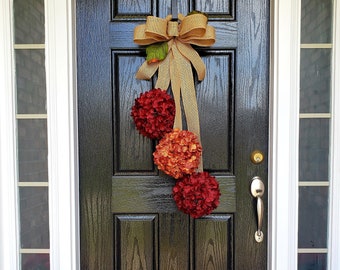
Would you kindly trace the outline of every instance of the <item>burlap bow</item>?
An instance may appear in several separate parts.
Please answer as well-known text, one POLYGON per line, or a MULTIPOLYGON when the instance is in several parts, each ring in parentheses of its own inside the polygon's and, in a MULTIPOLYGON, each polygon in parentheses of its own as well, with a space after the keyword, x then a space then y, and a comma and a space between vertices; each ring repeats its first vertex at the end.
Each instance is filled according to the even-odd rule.
MULTIPOLYGON (((165 59, 161 62, 153 63, 144 62, 136 74, 136 78, 149 80, 155 73, 158 69, 158 78, 155 87, 166 90, 169 87, 170 81, 176 107, 176 113, 175 117, 174 128, 182 129, 181 96, 183 103, 188 130, 196 134, 200 141, 200 131, 198 109, 195 88, 191 64, 195 69, 198 75, 198 80, 203 80, 205 76, 205 65, 197 52, 192 48, 191 44, 201 46, 211 46, 215 41, 215 29, 211 26, 207 25, 207 17, 202 14, 194 14, 186 16, 179 14, 180 23, 171 20, 171 14, 164 19, 152 16, 148 16, 145 24, 137 26, 134 31, 134 42, 140 45, 149 45, 155 43, 168 41, 168 53, 165 59)), ((202 171, 202 161, 198 171, 202 171)))

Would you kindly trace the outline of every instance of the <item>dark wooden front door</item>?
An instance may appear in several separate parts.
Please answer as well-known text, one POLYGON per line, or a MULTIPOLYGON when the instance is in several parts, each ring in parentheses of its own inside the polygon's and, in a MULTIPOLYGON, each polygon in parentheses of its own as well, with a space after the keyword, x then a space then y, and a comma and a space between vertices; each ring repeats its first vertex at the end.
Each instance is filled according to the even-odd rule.
POLYGON ((133 30, 135 26, 144 23, 147 14, 164 18, 171 13, 171 0, 118 0, 77 0, 77 50, 79 125, 81 254, 81 269, 103 270, 108 269, 141 269, 146 270, 157 269, 200 270, 211 269, 266 270, 267 258, 267 206, 265 193, 264 241, 258 244, 253 237, 257 228, 257 220, 255 200, 250 193, 250 181, 255 176, 260 176, 267 186, 268 105, 269 57, 269 0, 208 0, 190 1, 178 0, 179 13, 186 14, 192 10, 199 10, 209 14, 209 24, 216 28, 216 43, 210 48, 197 48, 207 68, 205 80, 196 83, 203 149, 204 169, 214 175, 219 182, 222 195, 219 206, 211 215, 198 219, 193 219, 177 210, 171 195, 174 180, 158 171, 151 158, 156 143, 139 135, 129 114, 135 98, 141 93, 153 88, 155 81, 138 81, 134 75, 145 59, 145 49, 133 44, 133 30), (249 154, 256 149, 261 150, 266 158, 261 164, 252 164, 249 154))

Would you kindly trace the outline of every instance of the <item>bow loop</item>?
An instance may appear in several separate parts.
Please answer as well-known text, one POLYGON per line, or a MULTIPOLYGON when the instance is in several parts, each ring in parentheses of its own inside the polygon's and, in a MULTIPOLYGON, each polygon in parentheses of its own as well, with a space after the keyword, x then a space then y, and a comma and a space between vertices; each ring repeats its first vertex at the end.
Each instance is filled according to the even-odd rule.
POLYGON ((149 45, 155 43, 164 41, 169 40, 169 36, 167 34, 167 29, 168 19, 164 19, 153 16, 148 16, 146 22, 146 24, 140 25, 135 27, 134 32, 134 42, 140 45, 149 45))
MULTIPOLYGON (((215 42, 215 31, 214 27, 207 25, 204 31, 204 34, 202 29, 192 29, 188 34, 182 35, 180 30, 180 39, 182 43, 187 43, 203 47, 207 47, 213 45, 215 42), (198 34, 196 33, 200 33, 203 35, 198 34), (193 35, 190 34, 193 33, 193 35)), ((195 15, 190 15, 193 16, 195 15)))
POLYGON ((181 22, 180 33, 181 37, 185 38, 189 36, 194 37, 199 37, 204 35, 206 30, 207 24, 207 17, 201 14, 193 14, 183 18, 181 22))
POLYGON ((148 16, 147 18, 146 25, 145 34, 146 32, 147 36, 153 36, 158 37, 162 39, 168 39, 167 31, 167 27, 168 21, 165 19, 160 18, 152 16, 148 16))

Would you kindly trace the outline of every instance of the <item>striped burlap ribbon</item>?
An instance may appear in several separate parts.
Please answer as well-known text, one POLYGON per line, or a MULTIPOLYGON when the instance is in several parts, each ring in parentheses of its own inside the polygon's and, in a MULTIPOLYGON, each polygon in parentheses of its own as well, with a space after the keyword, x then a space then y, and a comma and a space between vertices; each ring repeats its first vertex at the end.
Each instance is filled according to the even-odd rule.
MULTIPOLYGON (((201 46, 211 46, 215 41, 215 29, 211 26, 207 25, 207 17, 202 14, 194 14, 186 16, 179 14, 180 23, 171 20, 171 14, 164 19, 152 16, 148 16, 145 24, 137 26, 134 31, 134 42, 140 45, 148 45, 160 42, 168 41, 168 54, 164 60, 159 62, 153 63, 144 62, 136 74, 136 79, 145 79, 149 80, 158 69, 158 77, 155 88, 167 90, 171 81, 171 87, 175 101, 176 109, 174 128, 182 129, 181 96, 185 113, 188 130, 196 134, 200 141, 200 130, 197 101, 191 64, 195 68, 199 80, 203 80, 205 76, 205 65, 197 52, 192 48, 191 44, 201 46)), ((198 171, 203 171, 203 165, 201 161, 198 171)))

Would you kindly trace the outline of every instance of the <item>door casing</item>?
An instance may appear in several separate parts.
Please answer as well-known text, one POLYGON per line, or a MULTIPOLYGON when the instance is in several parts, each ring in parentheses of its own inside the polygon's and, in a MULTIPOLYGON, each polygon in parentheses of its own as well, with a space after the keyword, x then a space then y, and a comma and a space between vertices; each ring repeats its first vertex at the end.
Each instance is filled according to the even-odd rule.
MULTIPOLYGON (((291 143, 290 136, 296 134, 295 128, 290 125, 291 118, 296 116, 286 112, 297 106, 297 101, 294 95, 296 83, 296 73, 291 72, 291 66, 297 66, 296 62, 291 53, 293 45, 299 42, 296 33, 298 26, 297 14, 298 6, 297 1, 293 0, 282 1, 278 0, 273 0, 271 4, 272 8, 271 23, 272 30, 271 99, 270 153, 269 200, 269 227, 270 233, 269 246, 268 269, 286 270, 296 268, 296 253, 295 240, 297 228, 296 224, 291 222, 292 214, 294 218, 294 208, 288 208, 287 201, 296 199, 294 179, 287 179, 287 171, 297 170, 292 160, 293 156, 289 149, 294 149, 291 143), (284 95, 288 90, 289 96, 284 95)), ((60 0, 50 0, 45 8, 48 14, 53 13, 58 15, 54 18, 46 16, 49 32, 46 38, 47 50, 54 52, 55 58, 67 64, 63 66, 59 66, 52 62, 48 63, 49 69, 57 80, 66 82, 67 88, 57 83, 55 90, 62 91, 65 103, 57 100, 49 100, 50 105, 56 109, 50 112, 53 119, 52 124, 56 126, 62 125, 68 136, 68 145, 61 145, 74 165, 70 166, 55 163, 55 169, 50 177, 57 180, 59 171, 64 171, 68 176, 68 182, 66 186, 60 186, 58 191, 63 197, 50 197, 50 208, 54 208, 55 217, 50 220, 52 234, 50 255, 51 261, 51 269, 79 269, 79 238, 77 184, 78 180, 77 171, 77 146, 75 106, 73 102, 76 97, 74 75, 76 74, 75 57, 74 1, 60 0), (75 216, 66 216, 58 209, 63 209, 65 203, 75 209, 75 216), (69 123, 67 126, 60 123, 69 123)), ((19 259, 17 253, 18 248, 17 243, 12 239, 17 239, 15 207, 15 172, 13 132, 2 132, 0 138, 1 153, 0 158, 0 220, 7 220, 7 223, 0 223, 0 255, 0 269, 17 269, 19 259)), ((14 116, 14 88, 13 75, 14 71, 12 37, 12 0, 0 1, 0 34, 3 38, 0 47, 0 89, 6 89, 0 92, 0 116, 1 130, 13 130, 14 116)), ((340 234, 337 229, 340 224, 339 205, 334 205, 332 213, 332 226, 330 231, 333 239, 330 248, 330 253, 339 254, 340 248, 340 234)), ((335 1, 336 12, 336 44, 340 44, 340 8, 339 1, 335 1)), ((333 114, 336 119, 340 119, 340 99, 338 94, 334 99, 335 110, 333 114)), ((340 263, 340 256, 331 256, 329 263, 330 269, 335 269, 340 263)), ((332 188, 332 201, 339 201, 340 187, 337 185, 332 188)), ((333 137, 340 138, 340 128, 338 123, 334 128, 333 137)), ((339 67, 334 74, 335 82, 339 85, 340 76, 339 67)), ((337 170, 333 174, 335 182, 340 183, 339 174, 337 170)), ((334 63, 340 63, 340 54, 338 48, 334 63)), ((59 156, 57 149, 50 149, 50 155, 59 156)), ((332 159, 337 165, 340 161, 339 153, 332 159)), ((335 149, 340 149, 338 140, 335 149)), ((48 81, 50 81, 51 74, 47 74, 48 81)), ((48 82, 47 88, 51 89, 48 82)))

